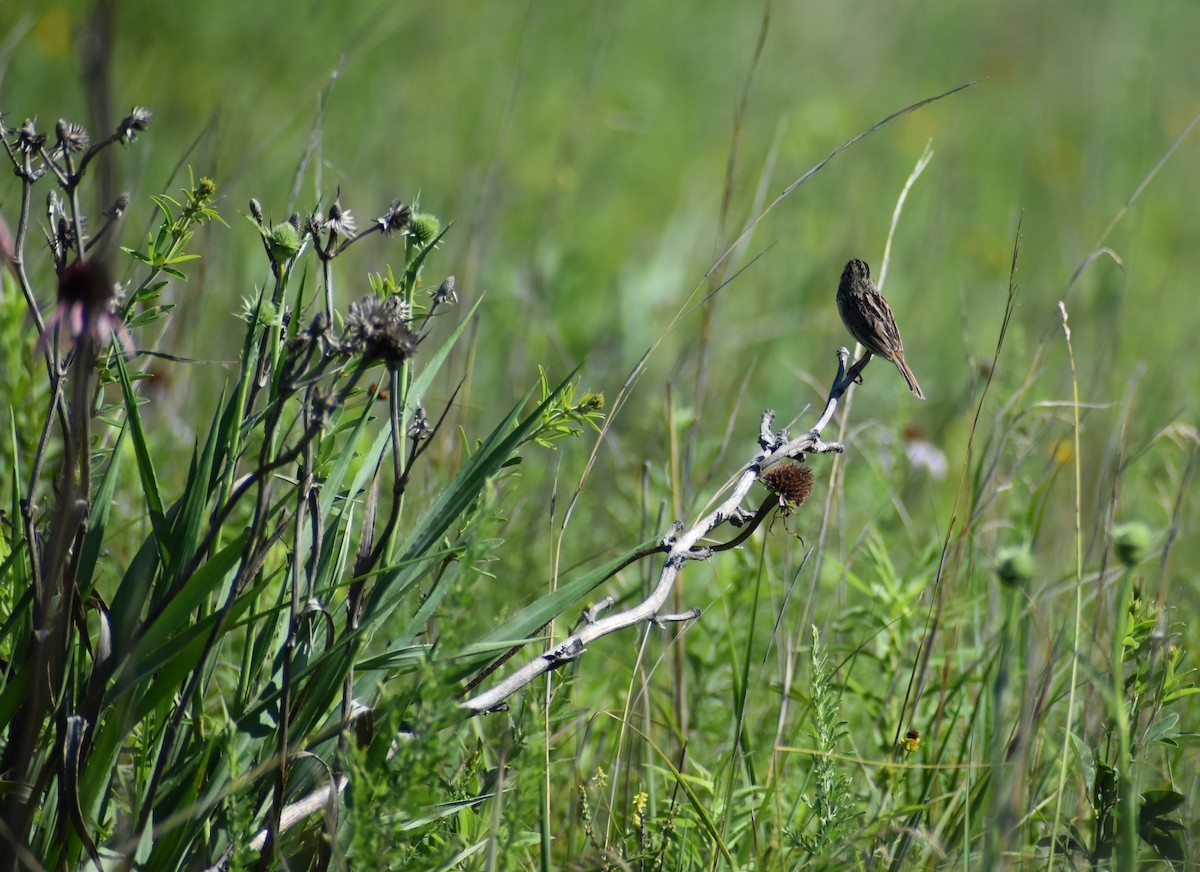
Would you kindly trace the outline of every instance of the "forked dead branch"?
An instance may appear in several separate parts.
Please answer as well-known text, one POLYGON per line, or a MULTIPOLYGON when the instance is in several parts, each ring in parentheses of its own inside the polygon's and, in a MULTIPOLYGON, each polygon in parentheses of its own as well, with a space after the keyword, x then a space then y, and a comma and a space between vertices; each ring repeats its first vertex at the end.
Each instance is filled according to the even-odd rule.
POLYGON ((622 629, 650 622, 661 623, 691 620, 701 615, 697 607, 682 613, 667 614, 661 611, 676 577, 689 560, 708 560, 723 547, 701 545, 701 541, 726 523, 752 526, 737 536, 734 543, 742 541, 781 501, 772 494, 756 514, 748 512, 741 505, 764 472, 786 459, 802 459, 805 455, 844 451, 842 444, 822 441, 821 434, 831 419, 842 396, 857 379, 872 355, 868 352, 848 369, 849 351, 842 346, 837 351, 838 369, 820 416, 812 428, 797 438, 789 438, 785 430, 772 431, 775 412, 769 409, 762 414, 758 439, 760 450, 743 468, 727 497, 712 511, 686 528, 678 520, 653 553, 666 553, 658 581, 649 596, 632 608, 604 617, 599 614, 612 603, 611 597, 585 613, 583 626, 554 646, 536 657, 489 690, 465 700, 463 706, 475 713, 494 711, 509 697, 540 676, 580 657, 591 642, 622 629))

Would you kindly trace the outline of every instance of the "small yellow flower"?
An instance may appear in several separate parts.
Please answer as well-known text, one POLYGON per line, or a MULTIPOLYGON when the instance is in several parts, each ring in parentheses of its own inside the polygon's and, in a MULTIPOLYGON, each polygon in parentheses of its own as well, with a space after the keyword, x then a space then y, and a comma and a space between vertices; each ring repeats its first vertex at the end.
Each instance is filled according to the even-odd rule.
POLYGON ((915 729, 909 729, 901 740, 901 745, 906 753, 910 754, 916 751, 920 748, 921 740, 919 731, 915 729))
POLYGON ((644 818, 648 800, 648 794, 644 791, 640 791, 633 799, 634 806, 638 817, 644 818))

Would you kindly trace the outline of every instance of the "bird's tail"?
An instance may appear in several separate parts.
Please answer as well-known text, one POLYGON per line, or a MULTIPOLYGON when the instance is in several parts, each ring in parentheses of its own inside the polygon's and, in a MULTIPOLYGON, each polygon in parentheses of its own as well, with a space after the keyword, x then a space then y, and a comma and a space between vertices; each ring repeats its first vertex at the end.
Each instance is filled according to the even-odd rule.
POLYGON ((920 399, 926 399, 914 375, 909 367, 903 357, 897 357, 894 362, 906 382, 909 389, 914 395, 920 399))

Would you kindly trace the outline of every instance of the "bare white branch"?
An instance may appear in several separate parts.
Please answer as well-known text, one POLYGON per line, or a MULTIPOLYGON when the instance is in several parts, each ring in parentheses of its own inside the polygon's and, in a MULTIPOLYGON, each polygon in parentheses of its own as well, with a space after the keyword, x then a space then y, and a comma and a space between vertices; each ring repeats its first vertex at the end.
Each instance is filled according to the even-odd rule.
POLYGON ((677 520, 663 542, 667 554, 657 583, 646 599, 630 609, 600 619, 598 609, 590 610, 583 625, 557 645, 537 656, 488 690, 463 701, 464 707, 473 712, 481 713, 495 710, 508 698, 547 672, 580 657, 593 641, 623 629, 649 622, 688 621, 700 616, 698 608, 670 616, 659 612, 672 589, 676 577, 688 560, 709 560, 714 552, 698 543, 726 521, 741 522, 746 517, 741 505, 762 472, 782 460, 812 453, 842 452, 844 446, 820 440, 820 434, 831 419, 840 399, 870 359, 869 353, 848 370, 849 351, 844 347, 837 350, 838 370, 821 414, 813 428, 796 439, 789 439, 785 431, 775 434, 771 429, 775 416, 773 410, 766 410, 761 418, 758 440, 761 451, 743 467, 727 497, 711 512, 686 529, 677 520))

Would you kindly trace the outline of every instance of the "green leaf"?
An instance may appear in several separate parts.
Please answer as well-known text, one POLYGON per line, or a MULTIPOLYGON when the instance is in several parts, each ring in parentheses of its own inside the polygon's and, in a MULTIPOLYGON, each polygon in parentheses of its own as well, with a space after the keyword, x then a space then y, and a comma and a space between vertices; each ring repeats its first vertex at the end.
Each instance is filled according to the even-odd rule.
POLYGON ((1176 732, 1175 728, 1179 720, 1179 714, 1174 712, 1164 714, 1153 722, 1147 731, 1145 742, 1150 743, 1159 742, 1173 746, 1177 746, 1174 736, 1176 732))
POLYGON ((577 578, 573 579, 532 603, 481 638, 476 644, 485 648, 481 655, 476 655, 464 668, 458 677, 463 678, 479 670, 479 661, 488 658, 489 650, 503 649, 538 641, 527 637, 563 613, 571 606, 589 594, 628 562, 633 555, 656 545, 659 540, 653 539, 645 542, 614 558, 577 578))
MULTIPOLYGON (((518 423, 519 414, 534 392, 532 388, 482 443, 452 482, 437 497, 426 512, 412 527, 408 538, 399 550, 399 557, 393 563, 398 569, 380 574, 365 603, 360 633, 371 634, 389 616, 406 590, 427 571, 426 558, 452 523, 465 511, 494 474, 509 460, 516 447, 537 425, 545 408, 553 401, 553 396, 538 406, 533 412, 518 423)), ((574 370, 556 389, 556 395, 575 375, 574 370)))
POLYGON ((80 555, 78 584, 81 598, 85 599, 91 590, 96 567, 105 538, 110 511, 113 504, 122 452, 122 447, 128 428, 121 426, 109 457, 109 462, 92 502, 90 516, 80 555))
POLYGON ((147 626, 136 647, 133 659, 140 660, 149 657, 151 652, 167 644, 169 638, 180 633, 192 625, 191 613, 213 593, 219 589, 229 572, 238 562, 248 534, 244 530, 239 536, 227 543, 198 569, 163 609, 153 622, 147 626))
POLYGON ((1141 816, 1161 817, 1171 813, 1182 805, 1186 799, 1183 795, 1168 789, 1148 791, 1142 794, 1141 816))
POLYGON ((123 356, 118 355, 115 359, 128 419, 128 427, 133 443, 138 470, 147 504, 147 509, 160 551, 160 556, 164 564, 169 564, 169 554, 167 550, 170 537, 156 475, 137 403, 123 356))

